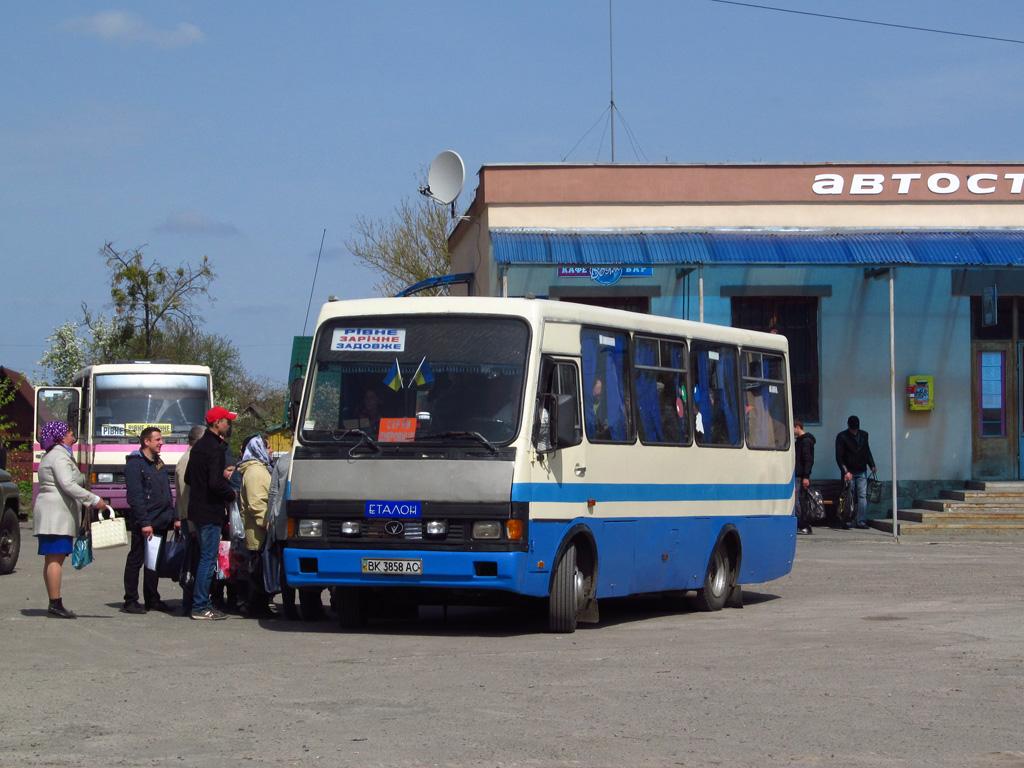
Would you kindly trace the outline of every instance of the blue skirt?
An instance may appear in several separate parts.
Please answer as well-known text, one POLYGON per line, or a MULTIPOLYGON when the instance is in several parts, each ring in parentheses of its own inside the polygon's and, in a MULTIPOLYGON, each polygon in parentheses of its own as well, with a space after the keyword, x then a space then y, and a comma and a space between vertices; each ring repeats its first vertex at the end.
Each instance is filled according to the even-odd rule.
POLYGON ((38 535, 38 553, 40 556, 47 555, 67 555, 71 553, 73 548, 73 537, 61 535, 38 535))

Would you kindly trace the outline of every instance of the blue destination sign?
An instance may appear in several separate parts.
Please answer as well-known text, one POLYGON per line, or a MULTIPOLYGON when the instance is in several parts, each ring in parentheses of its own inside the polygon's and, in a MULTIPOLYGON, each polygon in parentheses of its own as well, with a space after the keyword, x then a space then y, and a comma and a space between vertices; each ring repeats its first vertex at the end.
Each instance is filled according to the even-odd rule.
POLYGON ((622 278, 628 278, 649 277, 653 276, 653 266, 628 266, 616 267, 563 265, 558 268, 558 276, 571 278, 580 277, 587 277, 602 285, 612 285, 616 283, 622 278))
POLYGON ((422 518, 422 502, 418 501, 365 501, 364 514, 366 518, 384 518, 401 519, 422 518))

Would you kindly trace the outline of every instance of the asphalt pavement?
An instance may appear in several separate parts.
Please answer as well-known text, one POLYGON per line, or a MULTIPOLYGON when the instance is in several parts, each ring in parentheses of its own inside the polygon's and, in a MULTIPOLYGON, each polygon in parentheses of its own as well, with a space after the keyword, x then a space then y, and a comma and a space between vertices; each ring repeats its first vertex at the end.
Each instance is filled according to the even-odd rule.
MULTIPOLYGON (((421 609, 420 619, 380 620, 359 632, 343 632, 332 619, 308 624, 275 618, 200 622, 159 613, 135 616, 118 613, 125 549, 101 551, 85 571, 65 570, 65 604, 80 614, 75 622, 48 618, 40 562, 27 529, 18 571, 0 578, 0 760, 2 766, 725 766, 947 766, 1024 767, 1024 538, 895 542, 881 531, 819 531, 800 539, 793 574, 772 583, 745 588, 745 608, 700 614, 687 600, 655 598, 602 602, 602 623, 567 635, 546 634, 529 611, 504 608, 421 609)), ((181 593, 168 581, 161 590, 175 606, 181 593)))

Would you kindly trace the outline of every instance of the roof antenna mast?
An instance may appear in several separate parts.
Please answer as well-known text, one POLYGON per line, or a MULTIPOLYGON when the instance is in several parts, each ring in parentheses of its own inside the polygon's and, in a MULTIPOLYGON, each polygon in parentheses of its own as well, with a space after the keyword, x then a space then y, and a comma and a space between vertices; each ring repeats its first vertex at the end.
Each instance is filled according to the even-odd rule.
POLYGON ((613 57, 613 31, 612 0, 609 0, 609 71, 610 93, 610 102, 609 109, 611 124, 610 139, 611 137, 611 162, 615 164, 615 115, 616 109, 614 97, 614 80, 613 57))

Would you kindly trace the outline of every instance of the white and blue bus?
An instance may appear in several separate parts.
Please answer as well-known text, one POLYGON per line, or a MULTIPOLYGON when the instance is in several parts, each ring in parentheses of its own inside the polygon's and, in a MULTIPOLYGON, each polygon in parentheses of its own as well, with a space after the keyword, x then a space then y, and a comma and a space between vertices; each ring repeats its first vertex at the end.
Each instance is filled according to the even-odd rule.
POLYGON ((789 573, 795 552, 794 463, 787 341, 781 336, 564 302, 525 299, 438 297, 334 301, 323 306, 314 338, 290 471, 285 575, 292 588, 332 588, 343 626, 361 623, 375 600, 398 596, 421 604, 511 594, 546 599, 550 630, 571 633, 579 622, 597 622, 599 599, 644 593, 696 591, 702 609, 717 610, 742 597, 739 585, 769 581, 789 573))

